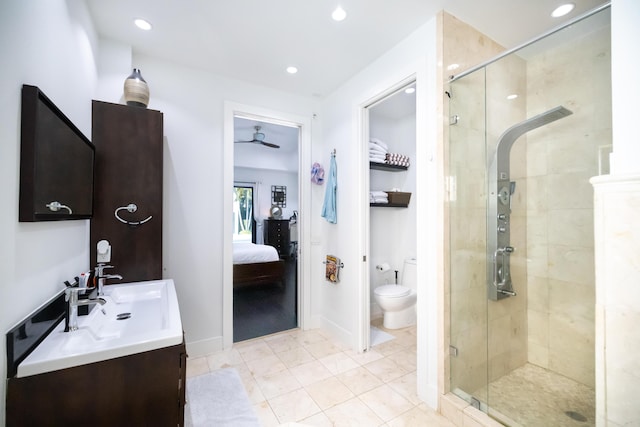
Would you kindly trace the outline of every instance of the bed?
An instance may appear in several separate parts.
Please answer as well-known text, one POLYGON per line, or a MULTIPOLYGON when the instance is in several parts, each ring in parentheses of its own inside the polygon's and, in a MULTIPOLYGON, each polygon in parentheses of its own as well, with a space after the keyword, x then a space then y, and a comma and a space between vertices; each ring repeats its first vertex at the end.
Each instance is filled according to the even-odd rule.
POLYGON ((284 261, 280 259, 277 251, 274 247, 267 245, 260 245, 249 242, 233 242, 233 281, 234 289, 254 285, 275 284, 273 283, 283 284, 285 268, 284 261))

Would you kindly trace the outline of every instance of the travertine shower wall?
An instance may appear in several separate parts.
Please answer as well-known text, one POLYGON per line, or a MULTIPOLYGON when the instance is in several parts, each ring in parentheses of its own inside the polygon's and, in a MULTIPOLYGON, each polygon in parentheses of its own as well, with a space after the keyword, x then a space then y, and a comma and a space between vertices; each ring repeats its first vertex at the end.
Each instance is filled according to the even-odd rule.
POLYGON ((528 358, 530 362, 559 373, 594 388, 595 293, 593 214, 593 190, 588 179, 598 174, 598 155, 601 148, 611 144, 610 36, 608 27, 561 46, 547 49, 543 53, 527 59, 527 110, 530 117, 561 104, 573 111, 573 115, 531 132, 527 137, 527 183, 528 199, 526 204, 529 297, 528 312, 529 335, 528 344, 528 358))
MULTIPOLYGON (((449 293, 450 343, 458 349, 457 357, 451 359, 451 389, 461 389, 486 402, 486 382, 498 378, 526 362, 527 329, 526 324, 526 249, 514 254, 512 272, 514 282, 520 284, 520 296, 496 302, 487 300, 486 273, 486 166, 485 127, 490 146, 494 146, 500 134, 514 123, 523 119, 525 104, 519 101, 505 109, 500 87, 505 80, 513 84, 523 93, 525 86, 525 68, 523 60, 512 56, 496 66, 486 81, 484 72, 478 72, 458 81, 450 87, 451 108, 444 114, 460 116, 457 124, 445 128, 452 134, 444 140, 450 143, 448 154, 450 232, 449 293), (490 95, 485 98, 485 83, 490 95)), ((474 29, 444 13, 444 43, 443 66, 453 74, 498 54, 503 48, 474 29)), ((511 239, 524 249, 526 230, 524 205, 516 203, 514 207, 515 231, 511 239)), ((522 165, 525 158, 524 148, 514 148, 514 154, 522 165)), ((525 186, 519 187, 524 194, 525 186)), ((523 179, 516 174, 515 179, 523 179)))

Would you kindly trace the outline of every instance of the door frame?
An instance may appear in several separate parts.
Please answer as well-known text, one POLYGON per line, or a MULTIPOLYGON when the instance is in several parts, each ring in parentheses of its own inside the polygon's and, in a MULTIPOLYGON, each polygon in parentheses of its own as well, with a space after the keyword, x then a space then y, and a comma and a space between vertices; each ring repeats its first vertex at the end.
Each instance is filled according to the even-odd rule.
MULTIPOLYGON (((232 212, 234 177, 234 118, 239 117, 291 127, 299 127, 298 176, 299 191, 298 228, 298 298, 297 303, 298 327, 304 331, 310 323, 309 317, 311 312, 310 291, 311 266, 310 261, 310 235, 311 189, 310 180, 302 178, 303 172, 311 162, 311 119, 306 117, 261 107, 254 106, 225 101, 224 105, 223 154, 224 163, 223 170, 223 188, 228 189, 223 200, 223 212, 228 213, 232 212)), ((223 320, 223 349, 230 349, 233 345, 233 281, 232 236, 233 230, 232 215, 223 215, 223 222, 223 320)))
POLYGON ((404 88, 417 82, 417 75, 414 73, 375 95, 360 105, 359 112, 359 129, 363 169, 366 173, 366 177, 362 181, 362 191, 364 207, 361 224, 361 240, 363 259, 361 275, 362 279, 358 299, 359 303, 358 334, 358 346, 361 351, 368 351, 370 347, 371 297, 370 280, 370 256, 371 252, 370 243, 370 218, 369 197, 370 187, 369 164, 370 108, 384 101, 404 88))

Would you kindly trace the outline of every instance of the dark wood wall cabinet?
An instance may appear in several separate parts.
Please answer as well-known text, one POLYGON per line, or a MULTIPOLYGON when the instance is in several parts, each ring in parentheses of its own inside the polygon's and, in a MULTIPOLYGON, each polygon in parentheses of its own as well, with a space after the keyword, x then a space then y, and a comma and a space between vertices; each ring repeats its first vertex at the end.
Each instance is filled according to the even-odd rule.
POLYGON ((280 257, 285 258, 290 254, 290 237, 289 220, 273 219, 264 219, 264 242, 266 245, 270 245, 276 248, 280 257))
POLYGON ((6 427, 23 426, 169 426, 184 426, 184 415, 186 376, 186 352, 184 343, 179 345, 37 375, 18 378, 10 378, 7 383, 6 427))
POLYGON ((137 107, 93 101, 92 109, 92 140, 96 150, 94 205, 93 217, 91 221, 90 242, 91 265, 97 265, 96 245, 99 240, 108 240, 111 245, 111 263, 115 267, 105 273, 121 274, 125 282, 162 279, 162 250, 163 114, 158 111, 137 107), (117 208, 125 208, 134 203, 138 209, 134 212, 124 209, 118 211, 119 220, 115 215, 117 208), (148 217, 152 218, 141 224, 148 217))

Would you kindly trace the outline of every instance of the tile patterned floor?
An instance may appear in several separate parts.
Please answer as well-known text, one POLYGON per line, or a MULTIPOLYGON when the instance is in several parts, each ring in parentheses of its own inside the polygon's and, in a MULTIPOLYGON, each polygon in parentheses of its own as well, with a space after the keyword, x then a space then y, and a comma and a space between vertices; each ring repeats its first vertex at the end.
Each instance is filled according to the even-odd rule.
POLYGON ((416 396, 416 327, 391 331, 375 325, 393 335, 395 339, 375 346, 368 353, 359 354, 331 340, 327 334, 318 330, 306 331, 292 330, 235 344, 232 350, 218 352, 204 357, 187 359, 187 377, 195 376, 226 367, 233 367, 238 370, 254 408, 264 427, 304 425, 318 427, 332 426, 369 427, 379 426, 390 427, 453 427, 452 423, 426 406, 416 396))
MULTIPOLYGON (((595 427, 595 393, 593 389, 568 378, 532 364, 526 364, 499 379, 489 384, 489 396, 490 404, 497 417, 503 416, 509 425, 527 427, 545 427, 552 426, 575 427, 595 427), (577 420, 570 417, 566 412, 573 412, 585 418, 577 420)), ((486 395, 486 389, 481 389, 478 395, 486 395)))

